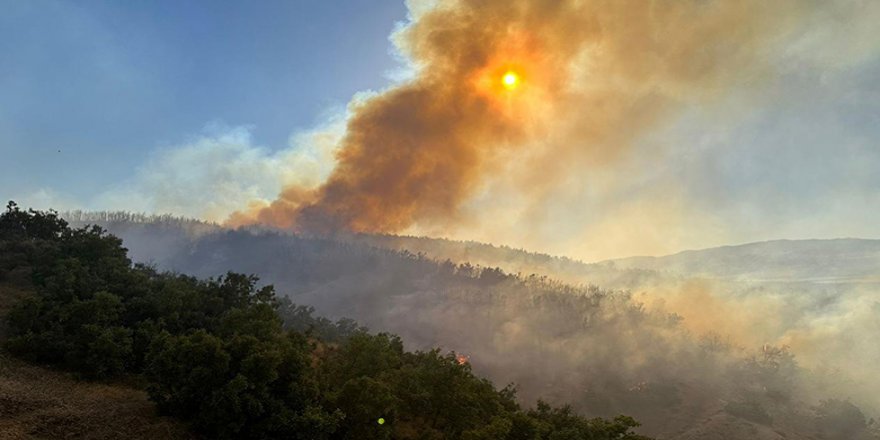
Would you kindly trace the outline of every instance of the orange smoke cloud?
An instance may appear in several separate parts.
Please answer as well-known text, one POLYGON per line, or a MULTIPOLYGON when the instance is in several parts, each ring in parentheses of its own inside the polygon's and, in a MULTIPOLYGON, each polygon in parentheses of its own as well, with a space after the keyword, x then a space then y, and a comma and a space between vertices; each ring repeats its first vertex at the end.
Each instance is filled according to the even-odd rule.
POLYGON ((783 33, 796 11, 795 2, 730 2, 695 0, 664 3, 633 1, 537 0, 460 0, 439 2, 415 13, 412 22, 396 35, 396 44, 417 70, 414 79, 394 87, 355 106, 337 152, 335 168, 324 183, 314 188, 287 187, 273 203, 237 213, 230 218, 232 224, 262 223, 309 233, 356 232, 397 232, 418 224, 454 223, 461 214, 460 206, 480 189, 489 175, 526 168, 514 183, 524 193, 535 193, 555 181, 553 174, 570 172, 583 164, 615 157, 638 135, 653 126, 680 103, 712 96, 740 77, 759 74, 762 54, 774 36, 783 33), (504 76, 512 72, 517 77, 514 88, 504 76), (516 166, 527 159, 533 166, 516 166))

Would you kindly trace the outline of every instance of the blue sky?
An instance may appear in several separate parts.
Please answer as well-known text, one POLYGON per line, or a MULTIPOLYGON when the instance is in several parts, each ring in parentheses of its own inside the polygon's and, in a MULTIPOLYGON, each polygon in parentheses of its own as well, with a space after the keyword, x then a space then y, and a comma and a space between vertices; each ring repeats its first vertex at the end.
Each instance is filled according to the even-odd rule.
POLYGON ((390 51, 388 36, 397 22, 406 19, 405 5, 399 0, 191 1, 95 1, 12 0, 3 3, 0 18, 0 137, 0 193, 7 198, 49 188, 76 199, 86 199, 129 176, 156 148, 178 144, 210 123, 252 127, 253 142, 272 150, 286 147, 291 133, 315 125, 329 109, 346 104, 355 92, 387 86, 386 73, 398 66, 390 51))

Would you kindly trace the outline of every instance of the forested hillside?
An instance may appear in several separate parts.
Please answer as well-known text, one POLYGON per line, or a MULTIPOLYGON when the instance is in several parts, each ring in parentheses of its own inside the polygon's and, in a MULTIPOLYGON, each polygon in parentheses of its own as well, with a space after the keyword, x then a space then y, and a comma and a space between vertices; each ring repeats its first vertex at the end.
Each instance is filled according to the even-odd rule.
MULTIPOLYGON (((517 383, 521 403, 543 398, 554 404, 571 403, 578 413, 611 416, 624 412, 644 423, 643 432, 667 439, 728 438, 872 438, 871 414, 876 414, 873 383, 849 375, 857 370, 802 365, 791 348, 742 334, 742 325, 774 313, 774 321, 799 326, 803 310, 822 313, 815 305, 827 300, 820 294, 791 309, 765 309, 763 286, 738 286, 730 291, 747 299, 735 323, 723 307, 740 307, 740 303, 721 304, 710 289, 719 287, 650 271, 603 268, 640 290, 628 291, 562 283, 542 275, 512 275, 497 268, 433 259, 424 253, 393 250, 366 243, 364 237, 311 238, 264 230, 223 230, 194 234, 188 229, 164 223, 115 222, 106 225, 125 238, 135 253, 163 268, 210 277, 230 270, 257 274, 283 291, 296 303, 314 307, 318 313, 335 318, 351 317, 373 329, 400 334, 408 349, 423 350, 438 346, 466 355, 474 370, 498 383, 517 383), (853 427, 851 431, 837 429, 841 424, 853 427), (159 250, 156 242, 171 243, 159 250)), ((545 267, 557 262, 574 267, 579 263, 547 257, 545 267)), ((502 250, 481 249, 482 256, 502 250)), ((824 357, 829 366, 839 359, 824 357)))
POLYGON ((8 329, 3 346, 16 357, 74 372, 89 380, 125 379, 143 385, 161 413, 187 421, 196 432, 215 438, 374 439, 641 439, 630 430, 639 424, 624 415, 611 420, 582 418, 567 407, 554 407, 539 401, 534 409, 521 410, 512 387, 500 389, 473 374, 470 364, 454 353, 439 350, 407 351, 399 337, 386 333, 372 334, 350 321, 331 322, 313 316, 311 309, 277 297, 272 286, 260 285, 255 277, 232 273, 205 280, 131 263, 120 240, 96 226, 74 230, 55 214, 20 210, 12 203, 0 217, 0 280, 29 272, 31 289, 17 293, 3 323, 8 329))
MULTIPOLYGON (((371 234, 347 234, 336 240, 392 250, 421 254, 432 259, 500 268, 509 273, 540 274, 571 284, 592 283, 619 288, 633 288, 653 281, 696 276, 732 280, 804 283, 880 283, 877 272, 880 262, 880 240, 860 239, 778 240, 698 250, 690 250, 667 256, 638 256, 588 263, 573 259, 485 243, 423 237, 371 234)), ((100 224, 135 243, 135 256, 150 259, 168 255, 164 244, 179 244, 195 237, 223 231, 220 225, 197 220, 165 215, 150 215, 121 212, 93 212, 73 211, 60 214, 73 225, 100 224), (150 247, 148 242, 153 239, 169 240, 150 247)))

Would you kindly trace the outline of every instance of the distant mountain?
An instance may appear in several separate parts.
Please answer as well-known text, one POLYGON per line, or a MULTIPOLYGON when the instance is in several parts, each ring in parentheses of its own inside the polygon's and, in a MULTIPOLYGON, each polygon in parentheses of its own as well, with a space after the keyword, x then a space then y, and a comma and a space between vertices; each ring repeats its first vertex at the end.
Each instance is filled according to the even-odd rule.
POLYGON ((618 289, 632 289, 651 281, 657 281, 667 275, 637 267, 615 267, 612 262, 587 263, 569 257, 557 256, 514 248, 472 241, 463 241, 439 238, 372 234, 360 234, 348 240, 368 244, 372 246, 421 254, 436 260, 448 260, 458 263, 468 263, 489 267, 498 267, 510 273, 527 275, 534 274, 550 277, 571 284, 593 284, 618 289))
POLYGON ((656 257, 632 257, 607 261, 620 269, 637 268, 656 271, 667 271, 689 276, 701 276, 717 278, 759 281, 834 283, 865 282, 880 283, 880 240, 847 238, 823 240, 777 240, 698 250, 690 250, 666 256, 656 257))
POLYGON ((880 240, 851 238, 839 239, 777 240, 696 250, 689 250, 670 255, 656 257, 638 256, 587 263, 573 259, 471 241, 459 241, 433 238, 380 235, 361 235, 355 239, 375 246, 423 253, 433 258, 501 267, 511 272, 538 273, 570 282, 597 282, 602 285, 619 284, 608 278, 616 274, 629 280, 636 271, 642 271, 642 277, 693 276, 751 281, 835 283, 864 282, 880 282, 880 240))

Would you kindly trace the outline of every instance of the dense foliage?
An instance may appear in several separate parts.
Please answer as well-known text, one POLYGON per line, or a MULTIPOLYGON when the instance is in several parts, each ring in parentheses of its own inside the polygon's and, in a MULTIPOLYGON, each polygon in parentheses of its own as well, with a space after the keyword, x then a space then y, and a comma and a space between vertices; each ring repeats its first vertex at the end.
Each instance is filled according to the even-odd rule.
POLYGON ((151 397, 163 412, 191 421, 195 429, 213 438, 369 439, 556 439, 640 439, 630 430, 638 424, 626 416, 610 420, 582 418, 567 407, 555 408, 540 402, 535 409, 524 411, 517 404, 512 386, 498 390, 488 381, 474 376, 468 364, 459 362, 454 353, 405 351, 399 337, 387 334, 371 335, 352 321, 331 321, 313 316, 313 310, 277 298, 271 286, 259 287, 255 277, 231 273, 219 278, 203 280, 132 264, 121 241, 98 227, 73 229, 55 214, 21 210, 11 203, 0 217, 0 275, 26 267, 31 270, 36 293, 15 306, 9 316, 10 335, 5 346, 21 357, 62 367, 92 378, 106 378, 123 374, 144 376, 151 397))

